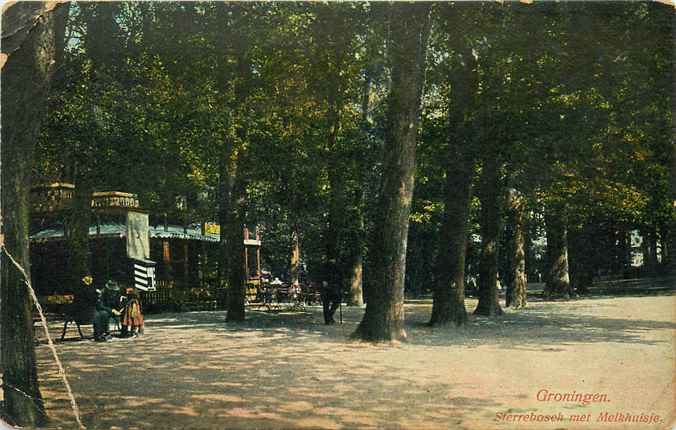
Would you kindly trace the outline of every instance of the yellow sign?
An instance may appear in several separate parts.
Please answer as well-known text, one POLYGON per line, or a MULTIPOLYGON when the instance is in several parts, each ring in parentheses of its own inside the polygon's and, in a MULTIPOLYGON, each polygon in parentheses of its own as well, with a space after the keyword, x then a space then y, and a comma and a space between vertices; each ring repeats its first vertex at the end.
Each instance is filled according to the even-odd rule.
POLYGON ((220 235, 220 225, 215 223, 204 223, 203 226, 203 234, 209 234, 220 235))

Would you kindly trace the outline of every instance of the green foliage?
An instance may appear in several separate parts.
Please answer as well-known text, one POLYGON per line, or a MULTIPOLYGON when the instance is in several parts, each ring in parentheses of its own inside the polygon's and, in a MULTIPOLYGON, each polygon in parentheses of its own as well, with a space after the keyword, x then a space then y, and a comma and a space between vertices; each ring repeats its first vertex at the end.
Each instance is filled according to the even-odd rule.
MULTIPOLYGON (((67 53, 50 101, 51 113, 42 131, 34 172, 37 180, 71 180, 83 171, 91 172, 98 190, 116 189, 140 193, 142 204, 154 214, 192 222, 217 220, 218 162, 226 135, 236 140, 246 222, 264 227, 264 264, 280 276, 287 271, 291 232, 299 226, 303 258, 312 273, 325 261, 327 235, 337 233, 339 253, 344 261, 364 246, 362 238, 380 220, 374 218, 385 130, 384 111, 389 82, 386 8, 378 4, 249 3, 245 4, 185 3, 118 3, 109 7, 72 2, 67 34, 67 53), (90 28, 92 20, 104 13, 113 17, 106 29, 90 28), (330 212, 338 200, 341 210, 331 226, 330 212), (176 198, 187 200, 187 212, 176 209, 176 198), (89 37, 105 30, 111 38, 89 37)), ((672 11, 660 5, 643 3, 536 3, 532 5, 475 3, 438 5, 431 36, 409 244, 409 270, 430 274, 443 207, 449 116, 447 98, 460 89, 449 74, 462 58, 461 52, 470 52, 477 62, 478 90, 463 120, 469 125, 468 140, 477 154, 503 159, 503 185, 520 189, 535 212, 550 203, 563 204, 574 226, 595 219, 613 220, 631 227, 658 226, 665 230, 674 216, 668 189, 671 148, 671 91, 673 54, 669 44, 672 11)), ((419 291, 426 289, 426 276, 411 275, 408 286, 419 291)), ((477 232, 475 204, 471 224, 477 232)))

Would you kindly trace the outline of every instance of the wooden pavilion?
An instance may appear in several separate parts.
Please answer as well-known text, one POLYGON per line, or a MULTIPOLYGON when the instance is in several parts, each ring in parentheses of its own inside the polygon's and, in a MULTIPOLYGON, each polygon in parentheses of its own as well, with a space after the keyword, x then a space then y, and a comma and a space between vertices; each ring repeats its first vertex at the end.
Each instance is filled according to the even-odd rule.
MULTIPOLYGON (((133 285, 133 270, 129 264, 130 252, 134 253, 149 266, 156 266, 156 291, 144 292, 144 300, 148 305, 171 306, 185 302, 194 303, 204 299, 213 304, 215 291, 219 289, 217 278, 218 245, 220 236, 218 225, 210 223, 172 224, 165 219, 161 224, 152 225, 148 223, 148 211, 143 210, 135 194, 116 191, 92 193, 92 223, 89 229, 92 274, 98 286, 110 279, 124 285, 133 285), (140 251, 130 251, 131 242, 135 242, 140 251)), ((67 260, 67 242, 66 233, 67 213, 71 206, 75 187, 67 182, 35 186, 32 191, 31 236, 31 255, 33 280, 39 295, 47 302, 58 302, 73 289, 68 283, 68 271, 64 264, 67 260)), ((254 238, 250 238, 248 230, 245 226, 243 250, 249 286, 260 283, 260 254, 261 240, 257 228, 254 238)))

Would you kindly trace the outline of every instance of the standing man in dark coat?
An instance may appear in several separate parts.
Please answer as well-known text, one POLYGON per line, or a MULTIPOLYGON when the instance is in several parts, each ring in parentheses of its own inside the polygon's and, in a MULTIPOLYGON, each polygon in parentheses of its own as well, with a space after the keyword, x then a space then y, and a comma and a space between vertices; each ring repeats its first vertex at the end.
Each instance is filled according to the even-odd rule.
POLYGON ((324 309, 324 324, 331 325, 337 323, 333 318, 333 316, 340 305, 341 294, 340 293, 340 284, 334 282, 322 281, 322 288, 320 292, 322 299, 322 305, 324 309))

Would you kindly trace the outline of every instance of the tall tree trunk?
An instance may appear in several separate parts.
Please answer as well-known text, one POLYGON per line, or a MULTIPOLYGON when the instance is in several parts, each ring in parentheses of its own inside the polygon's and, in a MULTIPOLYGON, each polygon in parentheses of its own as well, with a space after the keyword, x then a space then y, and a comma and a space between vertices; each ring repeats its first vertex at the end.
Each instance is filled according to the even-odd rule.
POLYGON ((593 257, 594 252, 593 245, 595 228, 593 222, 587 222, 577 229, 571 229, 568 235, 569 253, 569 272, 571 284, 571 290, 580 295, 587 294, 593 282, 594 270, 593 257))
POLYGON ((651 275, 654 275, 658 267, 657 252, 657 232, 655 226, 653 224, 642 231, 643 235, 644 265, 646 271, 651 275))
POLYGON ((219 211, 220 237, 219 246, 220 250, 219 271, 222 280, 227 279, 228 289, 227 314, 226 321, 231 322, 241 321, 245 319, 245 297, 244 262, 243 225, 240 218, 239 213, 236 185, 237 171, 237 155, 234 146, 234 137, 227 135, 221 155, 219 166, 219 211))
POLYGON ((627 276, 628 270, 631 266, 631 241, 629 232, 624 224, 620 224, 617 231, 618 239, 618 245, 616 250, 617 254, 617 273, 623 277, 627 276))
POLYGON ((363 258, 361 253, 355 255, 352 261, 350 275, 350 287, 348 305, 351 306, 364 306, 363 290, 362 286, 363 280, 363 258))
MULTIPOLYGON (((246 282, 247 274, 245 271, 245 258, 244 253, 247 252, 244 244, 243 225, 243 220, 241 214, 242 197, 231 202, 232 209, 230 219, 230 223, 227 227, 228 242, 231 246, 228 259, 229 265, 229 283, 227 311, 226 322, 240 322, 245 320, 246 282)), ((241 192, 236 193, 241 196, 241 192)))
POLYGON ((87 166, 77 166, 77 171, 74 194, 72 204, 65 223, 65 232, 68 254, 68 259, 67 266, 70 273, 70 281, 71 288, 77 288, 81 283, 81 279, 86 275, 91 275, 91 269, 89 232, 92 216, 91 201, 93 188, 90 179, 90 174, 87 166))
POLYGON ((550 206, 545 209, 546 239, 547 237, 547 255, 548 271, 544 293, 546 298, 570 298, 572 292, 570 283, 568 259, 567 229, 563 211, 561 208, 550 206))
POLYGON ((363 287, 363 256, 365 245, 364 234, 364 215, 363 211, 364 199, 364 193, 363 189, 359 189, 355 198, 355 215, 353 221, 355 224, 352 229, 352 236, 350 242, 351 247, 350 268, 349 294, 348 305, 353 306, 364 306, 363 287))
POLYGON ((325 235, 326 257, 329 280, 333 288, 338 288, 342 292, 346 270, 346 264, 341 258, 341 246, 346 226, 346 187, 344 175, 345 168, 343 150, 338 141, 341 123, 341 112, 345 103, 342 94, 343 78, 341 74, 350 35, 346 29, 345 16, 339 5, 329 4, 319 8, 317 12, 317 33, 316 37, 318 50, 316 54, 320 60, 320 64, 326 72, 326 82, 321 92, 327 108, 326 112, 327 168, 330 187, 328 223, 325 235))
POLYGON ((540 215, 534 211, 526 219, 525 246, 526 254, 526 263, 527 279, 530 279, 534 282, 544 282, 546 277, 544 274, 545 270, 544 269, 545 264, 543 256, 540 253, 540 248, 535 242, 540 236, 539 227, 538 229, 540 215))
POLYGON ((291 284, 299 281, 300 263, 300 250, 299 227, 297 223, 296 223, 293 230, 292 235, 291 251, 290 268, 289 272, 291 284))
POLYGON ((409 217, 414 187, 416 138, 421 96, 424 82, 425 55, 429 30, 430 3, 394 3, 389 6, 391 15, 392 42, 391 46, 392 86, 388 101, 388 121, 385 140, 387 149, 384 158, 381 191, 378 203, 379 221, 374 230, 371 240, 368 276, 367 305, 363 318, 354 335, 364 340, 379 341, 403 339, 407 336, 404 327, 404 285, 406 266, 406 254, 409 217))
MULTIPOLYGON (((5 247, 30 275, 29 244, 29 199, 34 146, 37 139, 56 58, 55 34, 63 34, 60 26, 65 25, 64 15, 68 5, 38 2, 18 2, 2 8, 2 54, 0 54, 2 123, 0 152, 2 161, 0 180, 3 213, 0 219, 5 247)), ((35 427, 44 425, 47 419, 39 387, 34 348, 30 297, 22 276, 3 254, 0 277, 0 346, 3 370, 4 412, 9 420, 20 426, 35 427)))
MULTIPOLYGON (((325 235, 326 245, 326 258, 328 273, 328 281, 333 288, 343 291, 344 276, 345 270, 344 263, 341 258, 340 252, 341 234, 344 230, 345 226, 344 220, 346 217, 343 179, 339 173, 337 163, 334 162, 330 168, 329 177, 331 192, 329 206, 329 219, 328 228, 325 235)), ((338 158, 334 156, 329 158, 338 158)))
POLYGON ((514 190, 510 190, 508 200, 509 204, 508 221, 510 227, 509 250, 510 271, 506 295, 506 307, 521 308, 526 307, 527 303, 527 280, 525 262, 525 201, 518 191, 514 190))
POLYGON ((498 261, 498 249, 500 226, 500 183, 499 176, 500 164, 496 155, 490 156, 484 160, 481 178, 480 198, 481 202, 480 229, 481 233, 481 252, 479 272, 479 301, 474 313, 478 315, 491 316, 497 316, 504 313, 499 305, 497 283, 498 261))
POLYGON ((449 96, 448 144, 446 178, 445 210, 439 238, 439 253, 436 265, 436 282, 433 293, 433 305, 430 325, 444 325, 452 322, 459 327, 467 322, 467 314, 464 302, 465 298, 465 265, 467 245, 469 209, 471 201, 475 159, 472 143, 470 120, 475 104, 474 99, 478 85, 477 67, 476 60, 464 39, 455 36, 459 24, 460 10, 456 6, 445 5, 445 22, 448 35, 448 49, 460 55, 461 62, 451 70, 447 78, 453 91, 449 96))
MULTIPOLYGON (((671 144, 670 170, 670 190, 671 192, 670 201, 672 212, 670 227, 670 247, 669 257, 670 255, 669 270, 669 274, 676 276, 676 217, 673 212, 676 211, 676 145, 671 144)), ((676 123, 673 119, 676 115, 676 80, 672 79, 672 94, 671 98, 672 110, 672 143, 676 137, 676 123)), ((676 62, 672 62, 672 77, 676 72, 676 62)))
POLYGON ((355 197, 354 210, 354 214, 351 218, 351 223, 349 241, 350 251, 348 263, 349 265, 349 293, 348 306, 363 306, 364 302, 363 291, 363 257, 365 246, 364 236, 365 232, 363 207, 364 205, 364 188, 358 190, 355 197))
MULTIPOLYGON (((365 230, 364 210, 365 202, 365 186, 364 182, 365 176, 363 172, 366 167, 362 166, 359 161, 355 161, 360 187, 357 192, 355 203, 356 212, 354 217, 353 234, 354 236, 351 241, 350 284, 348 306, 364 306, 363 280, 363 259, 365 244, 364 238, 365 230)), ((373 70, 373 66, 369 64, 364 71, 364 80, 362 85, 361 104, 361 123, 362 130, 365 136, 368 129, 369 119, 369 108, 373 70)))
POLYGON ((220 153, 219 170, 219 222, 221 226, 219 272, 221 279, 228 279, 228 305, 226 321, 230 322, 243 321, 245 317, 245 304, 246 296, 244 262, 243 226, 244 222, 242 208, 245 195, 245 187, 238 163, 242 149, 241 143, 245 138, 246 131, 237 127, 234 118, 248 94, 250 78, 250 62, 248 58, 249 45, 244 30, 246 18, 245 7, 236 3, 222 3, 217 5, 217 20, 224 28, 219 32, 218 51, 217 80, 224 110, 228 110, 223 145, 220 153), (229 60, 233 53, 237 68, 234 73, 230 71, 229 60), (228 101, 230 87, 234 87, 234 98, 228 101))
MULTIPOLYGON (((94 134, 80 142, 74 160, 74 182, 76 187, 72 204, 66 223, 66 233, 69 259, 68 264, 71 285, 75 288, 80 285, 83 276, 91 274, 89 231, 92 219, 91 197, 94 189, 96 156, 94 140, 99 138, 98 133, 99 126, 96 117, 90 119, 94 134)), ((92 59, 92 85, 97 92, 97 85, 101 85, 99 77, 103 72, 111 73, 118 49, 115 36, 118 29, 116 17, 119 7, 118 3, 93 3, 84 5, 82 10, 86 21, 87 32, 84 40, 87 56, 92 59)), ((96 116, 96 100, 92 100, 92 108, 96 116)))
MULTIPOLYGON (((664 269, 668 269, 669 264, 671 256, 670 239, 670 233, 669 226, 667 222, 660 222, 659 228, 660 236, 661 263, 661 264, 664 269)), ((629 265, 631 260, 630 236, 628 233, 627 239, 629 250, 629 265)), ((661 271, 664 273, 664 270, 661 271)))
POLYGON ((233 159, 232 153, 234 145, 230 139, 226 138, 223 149, 220 154, 219 167, 218 202, 219 202, 218 215, 220 228, 219 249, 219 263, 218 267, 219 277, 222 280, 227 280, 229 276, 231 249, 230 239, 228 235, 227 228, 231 225, 232 195, 235 178, 236 163, 233 159))
POLYGON ((467 314, 464 303, 465 297, 464 289, 465 267, 467 245, 469 209, 472 191, 473 164, 461 155, 466 151, 463 147, 463 143, 451 142, 449 152, 460 152, 460 158, 449 157, 449 168, 447 172, 445 208, 444 220, 440 232, 440 244, 438 260, 436 269, 437 273, 435 289, 433 295, 433 306, 430 325, 440 325, 452 323, 458 326, 465 324, 467 320, 467 314))

